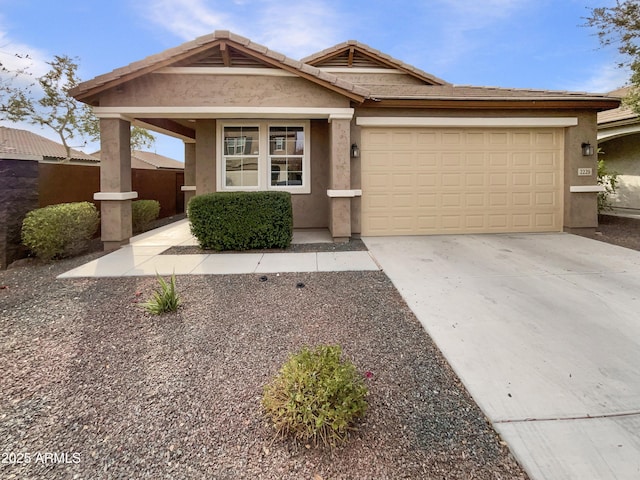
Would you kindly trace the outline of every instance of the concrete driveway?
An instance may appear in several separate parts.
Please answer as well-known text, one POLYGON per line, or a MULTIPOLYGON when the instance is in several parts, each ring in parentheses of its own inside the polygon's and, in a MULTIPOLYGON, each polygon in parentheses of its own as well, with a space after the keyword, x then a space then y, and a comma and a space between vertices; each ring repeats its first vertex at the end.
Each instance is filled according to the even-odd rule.
POLYGON ((513 234, 508 235, 431 236, 427 237, 368 237, 363 239, 373 256, 396 286, 427 331, 435 341, 477 402, 533 479, 640 479, 640 252, 568 234, 513 234))

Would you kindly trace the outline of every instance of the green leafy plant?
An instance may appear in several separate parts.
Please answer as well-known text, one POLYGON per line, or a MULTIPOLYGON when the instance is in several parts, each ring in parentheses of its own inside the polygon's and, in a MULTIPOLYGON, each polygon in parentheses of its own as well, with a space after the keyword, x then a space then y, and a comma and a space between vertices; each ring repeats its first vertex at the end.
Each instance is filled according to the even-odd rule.
MULTIPOLYGON (((616 193, 618 184, 618 172, 613 172, 608 170, 603 159, 598 159, 597 178, 597 183, 604 187, 604 191, 598 192, 597 203, 598 213, 612 209, 612 203, 610 197, 616 193)), ((598 153, 602 153, 600 149, 598 153)))
POLYGON ((275 378, 265 386, 262 401, 263 407, 278 434, 291 435, 297 440, 332 446, 345 442, 349 431, 355 429, 354 422, 365 415, 367 408, 366 398, 368 391, 363 378, 350 361, 341 359, 342 350, 339 345, 333 346, 319 346, 312 350, 306 347, 299 352, 290 356, 275 378))
POLYGON ((188 214, 192 232, 202 248, 220 250, 242 250, 266 248, 286 248, 291 243, 293 227, 291 196, 288 192, 271 192, 221 192, 196 196, 191 199, 188 206, 188 214))
POLYGON ((157 315, 177 311, 180 304, 180 299, 176 289, 176 281, 175 274, 172 275, 169 282, 164 279, 159 274, 157 275, 158 287, 154 292, 151 299, 142 305, 149 313, 157 315))
POLYGON ((37 209, 28 213, 23 221, 21 234, 23 243, 40 259, 48 260, 73 256, 87 250, 90 240, 97 231, 99 223, 99 215, 95 206, 89 202, 78 202, 53 205, 37 209))
POLYGON ((132 202, 131 206, 132 208, 132 228, 134 233, 139 233, 148 230, 152 222, 158 218, 160 211, 160 203, 155 200, 138 200, 132 202))

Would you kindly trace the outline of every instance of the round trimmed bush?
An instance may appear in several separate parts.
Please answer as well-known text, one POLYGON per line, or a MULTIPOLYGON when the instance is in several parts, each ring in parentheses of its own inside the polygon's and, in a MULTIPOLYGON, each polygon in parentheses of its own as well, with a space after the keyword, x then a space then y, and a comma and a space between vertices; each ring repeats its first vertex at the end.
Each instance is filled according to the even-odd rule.
POLYGON ((97 231, 99 223, 99 215, 94 204, 89 202, 77 202, 52 205, 34 210, 28 213, 23 221, 21 234, 23 243, 40 259, 49 260, 77 255, 88 249, 89 241, 97 231))
POLYGON ((275 429, 279 434, 292 436, 297 440, 333 446, 346 440, 349 431, 355 429, 354 422, 365 415, 367 407, 366 397, 368 392, 362 377, 350 361, 341 359, 342 350, 339 345, 333 346, 319 346, 312 350, 306 347, 296 354, 291 355, 278 374, 264 389, 262 404, 275 429))
POLYGON ((160 203, 155 200, 136 200, 131 203, 132 211, 132 229, 134 233, 140 233, 149 229, 152 223, 158 218, 160 211, 160 203))

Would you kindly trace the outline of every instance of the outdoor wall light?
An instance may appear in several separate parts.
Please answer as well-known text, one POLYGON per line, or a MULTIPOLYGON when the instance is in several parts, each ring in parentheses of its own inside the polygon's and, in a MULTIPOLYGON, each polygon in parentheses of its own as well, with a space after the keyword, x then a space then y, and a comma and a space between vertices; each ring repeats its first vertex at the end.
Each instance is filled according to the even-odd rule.
POLYGON ((360 155, 360 151, 358 145, 355 143, 354 142, 351 146, 351 157, 354 158, 358 158, 360 155))
POLYGON ((591 144, 587 142, 588 143, 582 143, 581 147, 582 149, 582 155, 585 156, 592 156, 594 153, 594 148, 591 144))

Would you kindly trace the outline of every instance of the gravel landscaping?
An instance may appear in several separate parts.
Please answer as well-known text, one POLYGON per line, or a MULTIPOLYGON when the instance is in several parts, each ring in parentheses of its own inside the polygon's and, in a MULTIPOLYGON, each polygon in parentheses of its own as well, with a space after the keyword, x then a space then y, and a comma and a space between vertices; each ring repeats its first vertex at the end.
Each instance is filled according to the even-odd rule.
POLYGON ((599 215, 599 225, 596 232, 582 233, 581 235, 586 237, 636 250, 640 250, 640 219, 610 215, 599 215))
POLYGON ((94 479, 138 478, 161 479, 217 478, 302 479, 523 479, 527 478, 383 272, 356 272, 268 275, 265 282, 258 275, 180 276, 176 282, 184 303, 177 313, 154 318, 140 307, 157 285, 153 277, 55 280, 55 276, 101 255, 97 253, 48 265, 33 264, 0 272, 0 403, 1 478, 94 479), (368 371, 369 412, 346 446, 333 450, 316 448, 275 437, 260 408, 261 390, 291 353, 305 345, 338 344, 363 374, 368 371))
MULTIPOLYGON (((291 274, 247 275, 177 277, 183 304, 177 313, 155 318, 140 308, 157 284, 152 277, 56 280, 56 275, 103 255, 97 252, 47 265, 26 259, 0 274, 0 479, 243 478, 328 480, 342 478, 527 479, 522 471, 383 272, 355 272, 291 274), (338 344, 366 377, 370 410, 346 446, 330 450, 276 438, 260 407, 262 389, 292 352, 317 344, 338 344)), ((640 251, 640 220, 601 215, 598 231, 584 236, 640 251)), ((343 244, 295 246, 286 251, 343 251, 367 249, 359 240, 343 244)), ((181 247, 164 253, 205 253, 196 247, 181 247)))

